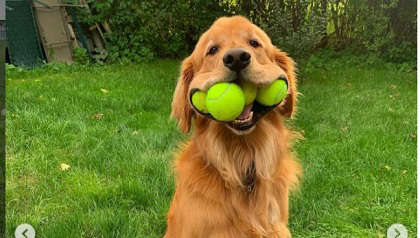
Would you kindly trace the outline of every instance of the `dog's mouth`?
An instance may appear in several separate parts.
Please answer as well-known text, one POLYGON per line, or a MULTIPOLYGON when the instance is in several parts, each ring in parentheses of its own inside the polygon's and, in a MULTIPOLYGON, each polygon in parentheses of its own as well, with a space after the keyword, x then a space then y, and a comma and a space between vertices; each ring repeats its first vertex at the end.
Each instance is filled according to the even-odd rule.
POLYGON ((272 106, 265 106, 260 104, 256 101, 254 101, 254 102, 246 106, 242 112, 235 120, 230 122, 226 122, 228 127, 238 131, 247 131, 252 129, 256 124, 260 118, 261 118, 267 113, 277 106, 278 105, 272 106))
MULTIPOLYGON (((276 107, 278 105, 270 106, 266 106, 261 104, 256 101, 254 101, 254 102, 250 104, 245 106, 242 112, 235 120, 227 122, 223 121, 219 121, 219 122, 223 123, 230 128, 236 131, 240 132, 244 132, 251 131, 257 123, 259 119, 260 119, 267 113, 276 107)), ((199 113, 213 120, 218 121, 213 117, 208 113, 203 113, 199 113)))
MULTIPOLYGON (((281 103, 271 106, 263 105, 256 100, 253 101, 253 102, 245 106, 243 110, 240 115, 231 121, 220 121, 216 119, 209 113, 204 113, 199 110, 191 103, 196 110, 201 114, 213 120, 223 123, 228 127, 234 131, 240 134, 245 134, 253 130, 258 121, 266 114, 272 110, 281 103)), ((192 102, 192 95, 199 89, 191 90, 190 97, 190 102, 192 102)), ((239 85, 239 79, 237 79, 232 82, 237 82, 239 85)), ((281 79, 285 80, 287 84, 286 78, 278 77, 281 79)))

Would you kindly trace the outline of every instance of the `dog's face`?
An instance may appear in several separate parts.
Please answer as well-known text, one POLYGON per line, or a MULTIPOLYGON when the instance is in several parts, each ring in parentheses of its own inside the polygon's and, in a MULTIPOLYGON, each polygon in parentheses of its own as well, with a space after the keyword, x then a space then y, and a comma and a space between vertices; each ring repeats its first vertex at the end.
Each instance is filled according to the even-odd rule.
POLYGON ((293 60, 274 46, 268 36, 259 28, 243 17, 236 16, 234 17, 223 17, 214 22, 210 29, 201 36, 192 54, 183 61, 180 78, 176 87, 172 104, 172 116, 178 119, 180 129, 187 133, 191 126, 192 116, 229 128, 237 134, 248 134, 253 130, 260 119, 264 119, 264 113, 279 113, 289 118, 293 113, 296 98, 294 64, 293 60), (279 78, 288 81, 288 94, 281 104, 275 107, 266 107, 255 102, 245 108, 241 116, 232 122, 226 123, 214 121, 202 115, 191 105, 191 94, 196 90, 206 91, 216 83, 226 81, 232 82, 247 81, 258 87, 263 87, 270 84, 279 78))

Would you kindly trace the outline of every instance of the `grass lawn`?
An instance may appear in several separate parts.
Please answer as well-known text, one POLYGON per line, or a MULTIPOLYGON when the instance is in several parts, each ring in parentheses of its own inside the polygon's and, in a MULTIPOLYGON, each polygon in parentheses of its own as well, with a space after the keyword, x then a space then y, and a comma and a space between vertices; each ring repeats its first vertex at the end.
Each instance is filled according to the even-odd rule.
MULTIPOLYGON (((10 70, 7 76, 7 237, 14 237, 14 230, 19 223, 31 223, 40 237, 162 237, 166 226, 165 216, 175 187, 170 170, 171 153, 184 138, 169 118, 171 97, 178 73, 179 61, 162 60, 141 65, 50 68, 31 71, 10 70)), ((301 93, 298 113, 293 127, 306 136, 296 146, 298 156, 303 165, 305 174, 300 190, 291 197, 290 227, 295 237, 386 237, 387 228, 394 223, 402 223, 409 229, 409 237, 416 237, 416 144, 417 140, 416 113, 416 73, 402 73, 382 67, 375 68, 344 66, 337 64, 329 69, 314 68, 305 74, 299 88, 301 93)))

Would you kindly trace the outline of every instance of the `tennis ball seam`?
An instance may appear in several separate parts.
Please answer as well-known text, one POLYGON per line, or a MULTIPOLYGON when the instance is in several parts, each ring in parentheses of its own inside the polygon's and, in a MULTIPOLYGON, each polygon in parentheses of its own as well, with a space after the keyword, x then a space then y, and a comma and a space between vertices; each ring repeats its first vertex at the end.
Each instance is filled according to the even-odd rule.
POLYGON ((245 102, 245 98, 242 89, 237 84, 230 82, 222 82, 212 85, 208 91, 206 102, 210 115, 214 118, 219 121, 231 121, 235 119, 242 112, 245 102))
MULTIPOLYGON (((207 100, 218 100, 222 97, 225 96, 225 95, 229 90, 232 85, 232 83, 228 83, 228 87, 226 87, 222 94, 221 94, 216 98, 207 98, 207 100)), ((214 84, 213 86, 215 86, 214 84)))

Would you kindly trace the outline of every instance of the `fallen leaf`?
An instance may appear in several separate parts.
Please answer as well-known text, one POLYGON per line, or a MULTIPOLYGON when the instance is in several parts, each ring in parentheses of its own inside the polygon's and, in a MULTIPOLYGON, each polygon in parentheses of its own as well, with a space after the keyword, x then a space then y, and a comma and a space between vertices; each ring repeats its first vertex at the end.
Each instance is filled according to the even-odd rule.
POLYGON ((103 113, 98 113, 93 115, 92 114, 92 119, 100 120, 103 119, 104 115, 103 113))
POLYGON ((403 170, 402 173, 402 174, 406 174, 407 172, 407 170, 403 170))
POLYGON ((102 93, 103 92, 105 94, 109 93, 110 92, 106 89, 102 88, 100 89, 102 93))
POLYGON ((390 112, 393 112, 393 109, 392 108, 388 108, 389 113, 390 112))
POLYGON ((410 134, 409 136, 414 139, 415 137, 416 139, 416 134, 410 134))
POLYGON ((390 86, 394 89, 398 88, 397 87, 397 85, 393 84, 390 86))
POLYGON ((70 166, 68 164, 62 163, 61 162, 60 167, 62 171, 65 171, 69 170, 70 166))
POLYGON ((385 238, 385 235, 383 233, 379 232, 377 232, 377 238, 385 238))
POLYGON ((398 91, 391 96, 395 97, 399 97, 400 96, 400 92, 398 91))
POLYGON ((391 167, 389 165, 385 165, 384 168, 388 170, 391 170, 391 167))
POLYGON ((132 132, 132 135, 137 135, 138 133, 138 131, 136 130, 132 132))
POLYGON ((344 127, 343 127, 340 129, 344 132, 346 132, 348 130, 348 126, 344 127))

